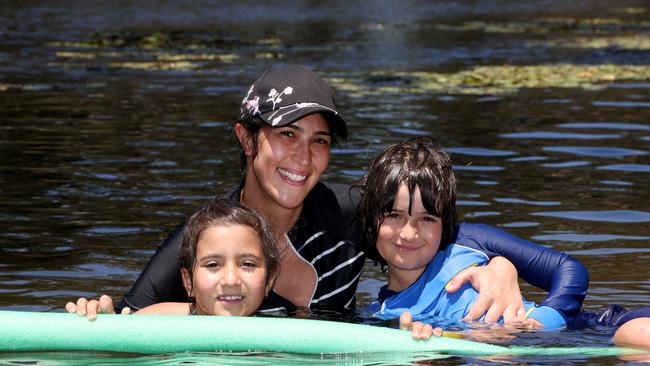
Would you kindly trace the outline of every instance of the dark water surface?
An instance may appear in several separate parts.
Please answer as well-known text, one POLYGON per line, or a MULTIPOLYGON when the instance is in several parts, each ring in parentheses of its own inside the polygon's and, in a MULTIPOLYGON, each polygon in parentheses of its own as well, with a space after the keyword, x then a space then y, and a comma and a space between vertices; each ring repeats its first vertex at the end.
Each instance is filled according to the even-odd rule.
MULTIPOLYGON (((591 283, 584 309, 596 311, 611 302, 630 307, 650 305, 650 41, 650 7, 646 1, 452 1, 292 1, 187 2, 77 1, 0 1, 0 310, 61 311, 66 300, 103 293, 124 295, 166 233, 209 197, 225 192, 239 180, 239 153, 228 131, 238 112, 238 104, 253 79, 271 64, 298 63, 310 65, 338 89, 340 110, 350 126, 351 136, 334 151, 325 179, 349 183, 359 178, 377 149, 412 136, 437 135, 452 154, 459 179, 461 220, 493 224, 519 236, 575 255, 590 269, 591 283)), ((514 343, 526 345, 610 345, 607 331, 597 330, 524 335, 514 343)), ((359 289, 362 305, 374 296, 383 276, 370 262, 359 289)), ((526 297, 541 301, 544 292, 523 284, 526 297)), ((450 364, 498 361, 459 358, 447 360, 450 364)), ((524 363, 554 363, 555 359, 509 360, 524 363)), ((616 359, 589 360, 607 365, 616 359)))

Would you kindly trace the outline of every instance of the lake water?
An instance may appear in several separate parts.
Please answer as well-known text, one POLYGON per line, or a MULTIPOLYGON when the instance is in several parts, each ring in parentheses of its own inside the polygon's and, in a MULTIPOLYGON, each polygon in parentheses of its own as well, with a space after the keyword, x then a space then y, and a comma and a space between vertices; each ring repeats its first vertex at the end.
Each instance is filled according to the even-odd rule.
MULTIPOLYGON (((297 63, 309 65, 337 88, 339 110, 348 123, 352 135, 335 149, 324 180, 351 183, 359 179, 376 151, 388 144, 419 135, 436 135, 452 154, 459 183, 461 221, 490 223, 521 237, 573 254, 590 269, 591 284, 583 309, 597 311, 610 302, 629 307, 650 306, 650 36, 650 6, 644 1, 450 1, 352 1, 185 2, 77 1, 4 1, 0 7, 0 310, 60 311, 67 300, 107 293, 119 297, 128 290, 164 235, 209 197, 224 193, 239 180, 239 152, 228 131, 238 114, 239 102, 255 77, 272 64, 297 63)), ((524 334, 514 344, 550 346, 611 345, 606 330, 593 330, 524 334)), ((361 306, 372 299, 385 276, 370 262, 359 287, 361 306)), ((525 297, 541 301, 545 293, 522 283, 525 297)), ((499 362, 472 358, 451 358, 449 364, 499 362)), ((551 363, 559 361, 533 358, 508 362, 551 363)), ((588 359, 588 363, 618 363, 612 358, 588 359)), ((581 357, 561 361, 586 362, 581 357)))

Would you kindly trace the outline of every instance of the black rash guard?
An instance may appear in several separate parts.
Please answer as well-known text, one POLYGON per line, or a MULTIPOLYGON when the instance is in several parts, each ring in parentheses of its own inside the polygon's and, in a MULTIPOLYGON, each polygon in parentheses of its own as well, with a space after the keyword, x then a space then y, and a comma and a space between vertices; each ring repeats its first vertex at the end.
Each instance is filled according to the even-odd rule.
MULTIPOLYGON (((329 184, 320 182, 316 185, 305 199, 301 215, 288 235, 292 245, 303 258, 312 265, 318 276, 318 283, 311 302, 311 309, 334 310, 351 309, 355 307, 355 293, 365 259, 361 232, 354 222, 355 211, 360 199, 359 191, 343 184, 329 184)), ((520 276, 527 282, 550 293, 541 304, 556 309, 569 321, 578 314, 588 288, 588 272, 580 262, 571 256, 518 238, 491 226, 478 224, 465 224, 459 226, 455 240, 462 244, 483 252, 490 258, 502 255, 514 264, 520 276)), ((155 303, 170 301, 187 303, 188 299, 182 284, 177 256, 183 225, 182 223, 169 234, 145 268, 133 287, 116 306, 117 313, 126 305, 136 310, 155 303)), ((293 311, 296 306, 272 291, 260 307, 261 312, 279 310, 293 311)), ((239 201, 241 186, 227 196, 234 201, 239 201)))
MULTIPOLYGON (((353 309, 356 305, 355 294, 365 258, 361 243, 362 237, 357 225, 353 224, 357 204, 360 198, 358 190, 342 184, 331 184, 319 182, 306 197, 300 216, 287 235, 294 249, 316 272, 318 279, 317 287, 312 295, 310 309, 337 310, 353 309)), ((133 310, 137 310, 152 304, 162 302, 187 302, 188 298, 183 286, 177 257, 183 229, 184 223, 175 228, 167 237, 151 259, 131 289, 116 306, 116 313, 126 306, 133 310)), ((294 311, 296 306, 271 290, 258 312, 294 311)), ((240 202, 241 185, 227 195, 230 200, 240 202)))

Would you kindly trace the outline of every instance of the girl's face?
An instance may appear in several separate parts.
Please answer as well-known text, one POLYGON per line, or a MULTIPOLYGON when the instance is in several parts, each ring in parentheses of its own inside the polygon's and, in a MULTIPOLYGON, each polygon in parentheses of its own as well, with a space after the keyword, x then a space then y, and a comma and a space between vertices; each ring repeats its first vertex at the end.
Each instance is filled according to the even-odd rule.
POLYGON ((408 187, 404 184, 400 184, 392 210, 384 214, 384 218, 379 228, 376 245, 380 254, 388 264, 391 275, 400 275, 404 278, 417 278, 422 272, 438 251, 440 245, 442 229, 441 218, 428 213, 423 205, 419 186, 414 189, 410 215, 409 211, 409 194, 408 187))
POLYGON ((191 291, 190 295, 195 297, 198 313, 206 315, 246 316, 256 312, 267 292, 267 278, 261 240, 257 234, 252 228, 242 225, 229 225, 227 226, 213 226, 204 230, 199 237, 197 245, 197 254, 193 277, 190 283, 188 271, 182 268, 183 279, 186 290, 191 291))
POLYGON ((306 196, 320 179, 329 162, 330 152, 330 147, 332 139, 327 121, 321 114, 311 114, 287 126, 277 128, 265 127, 260 130, 258 137, 258 152, 254 159, 250 162, 249 149, 244 148, 249 160, 249 168, 246 183, 245 193, 254 190, 257 194, 286 209, 293 209, 301 207, 306 196))

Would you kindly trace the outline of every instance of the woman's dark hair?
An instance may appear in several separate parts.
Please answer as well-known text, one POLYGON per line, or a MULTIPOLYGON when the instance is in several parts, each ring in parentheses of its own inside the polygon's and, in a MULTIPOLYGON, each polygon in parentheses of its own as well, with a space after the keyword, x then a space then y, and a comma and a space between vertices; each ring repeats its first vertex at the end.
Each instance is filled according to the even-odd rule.
POLYGON ((419 187, 423 204, 427 212, 442 219, 442 229, 440 249, 444 249, 452 240, 457 222, 456 211, 456 180, 449 157, 431 137, 420 137, 391 145, 379 153, 372 163, 366 175, 358 185, 362 190, 362 198, 359 209, 359 221, 365 236, 365 251, 369 258, 385 266, 386 262, 377 251, 376 243, 379 227, 384 219, 384 214, 392 210, 400 184, 404 183, 408 188, 410 197, 409 210, 412 204, 415 188, 419 187))
POLYGON ((197 259, 197 247, 200 236, 204 230, 214 226, 243 225, 252 229, 260 238, 265 264, 267 286, 278 270, 278 250, 276 241, 263 217, 255 211, 236 202, 222 198, 214 198, 209 201, 189 218, 183 230, 183 235, 178 254, 180 267, 188 270, 189 278, 193 279, 193 272, 197 259))

